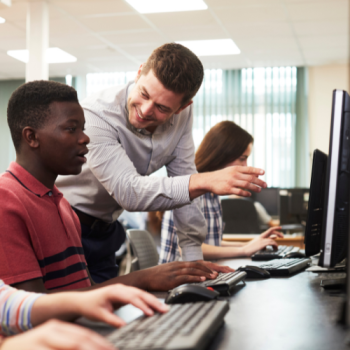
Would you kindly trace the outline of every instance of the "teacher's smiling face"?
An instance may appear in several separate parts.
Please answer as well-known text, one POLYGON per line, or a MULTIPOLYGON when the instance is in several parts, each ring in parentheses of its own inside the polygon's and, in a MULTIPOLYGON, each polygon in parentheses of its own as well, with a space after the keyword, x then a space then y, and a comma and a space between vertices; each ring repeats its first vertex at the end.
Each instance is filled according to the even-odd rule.
POLYGON ((142 64, 135 80, 135 85, 128 98, 128 103, 129 121, 136 129, 145 129, 152 133, 153 133, 158 126, 168 121, 174 114, 178 114, 192 103, 191 101, 182 107, 183 94, 179 94, 166 89, 151 70, 146 74, 141 74, 142 64))

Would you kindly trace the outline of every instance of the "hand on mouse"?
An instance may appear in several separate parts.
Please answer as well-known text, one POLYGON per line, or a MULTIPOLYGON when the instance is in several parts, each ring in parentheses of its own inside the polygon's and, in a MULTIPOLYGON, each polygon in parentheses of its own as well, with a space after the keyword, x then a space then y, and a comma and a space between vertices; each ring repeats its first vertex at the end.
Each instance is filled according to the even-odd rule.
POLYGON ((280 225, 279 227, 274 227, 270 228, 264 232, 258 237, 255 238, 242 247, 243 254, 248 257, 249 257, 256 252, 260 250, 265 248, 267 246, 271 246, 275 249, 277 249, 278 245, 274 238, 282 238, 284 237, 283 233, 282 233, 276 230, 281 229, 280 225))

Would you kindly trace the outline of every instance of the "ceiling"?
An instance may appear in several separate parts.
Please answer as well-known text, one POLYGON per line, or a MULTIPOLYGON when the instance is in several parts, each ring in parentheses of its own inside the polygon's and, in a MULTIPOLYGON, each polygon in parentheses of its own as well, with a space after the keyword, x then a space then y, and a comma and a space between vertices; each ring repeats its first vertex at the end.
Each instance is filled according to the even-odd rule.
MULTIPOLYGON (((50 64, 50 76, 81 75, 94 72, 135 71, 141 63, 145 61, 153 49, 166 42, 174 41, 231 38, 241 50, 241 55, 200 57, 206 68, 235 68, 269 66, 308 66, 334 64, 341 64, 349 62, 349 0, 205 0, 209 10, 141 15, 124 0, 48 0, 50 15, 50 47, 58 47, 77 57, 77 63, 50 64)), ((26 45, 26 22, 27 0, 12 0, 12 7, 0 6, 0 17, 6 18, 6 23, 0 25, 0 79, 24 78, 26 65, 5 54, 7 50, 25 49, 26 45)))

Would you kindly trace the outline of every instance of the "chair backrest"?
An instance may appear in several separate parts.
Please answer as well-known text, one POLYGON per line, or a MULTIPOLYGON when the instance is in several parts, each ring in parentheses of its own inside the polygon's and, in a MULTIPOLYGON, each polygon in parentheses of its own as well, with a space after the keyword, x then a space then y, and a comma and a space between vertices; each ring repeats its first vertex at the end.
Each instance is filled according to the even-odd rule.
POLYGON ((253 201, 246 199, 227 198, 221 201, 223 214, 223 220, 225 224, 223 233, 258 233, 261 231, 259 225, 258 216, 253 201))
POLYGON ((149 232, 145 230, 130 229, 126 231, 134 255, 136 259, 132 262, 133 266, 133 270, 149 268, 158 265, 159 256, 156 245, 153 238, 149 232))

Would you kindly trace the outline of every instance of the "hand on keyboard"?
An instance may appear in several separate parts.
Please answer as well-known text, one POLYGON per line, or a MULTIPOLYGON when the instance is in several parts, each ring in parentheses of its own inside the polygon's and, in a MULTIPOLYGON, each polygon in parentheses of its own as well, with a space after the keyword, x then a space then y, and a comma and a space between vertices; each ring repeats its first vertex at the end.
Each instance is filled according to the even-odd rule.
MULTIPOLYGON (((236 271, 228 266, 224 266, 213 263, 209 261, 197 260, 202 264, 203 264, 214 272, 220 273, 227 273, 234 272, 236 271)), ((217 277, 217 273, 216 276, 214 277, 217 277)))
POLYGON ((219 270, 224 272, 233 270, 227 267, 217 265, 210 262, 197 261, 195 262, 173 262, 160 265, 133 273, 133 275, 139 274, 140 276, 142 288, 151 291, 167 291, 186 283, 196 283, 201 282, 207 279, 215 279, 219 273, 215 271, 219 270))
POLYGON ((273 238, 284 238, 283 233, 276 231, 282 228, 279 225, 278 227, 274 227, 269 229, 261 234, 260 236, 255 238, 248 243, 243 247, 243 251, 245 255, 249 257, 256 252, 260 250, 265 248, 267 246, 271 246, 275 249, 277 249, 278 244, 277 243, 273 238))
MULTIPOLYGON (((168 306, 161 302, 153 295, 137 288, 123 285, 118 283, 93 290, 79 293, 76 292, 77 296, 70 296, 74 301, 74 306, 73 311, 78 310, 77 315, 79 316, 83 316, 90 320, 104 322, 114 327, 120 327, 125 325, 126 322, 113 313, 114 310, 126 304, 130 304, 140 309, 147 316, 151 316, 155 313, 164 313, 168 311, 168 306)), ((62 293, 61 300, 57 301, 57 304, 61 303, 65 305, 70 305, 69 302, 70 293, 62 293)), ((44 303, 42 307, 46 306, 45 298, 45 294, 41 301, 37 301, 44 303)))

